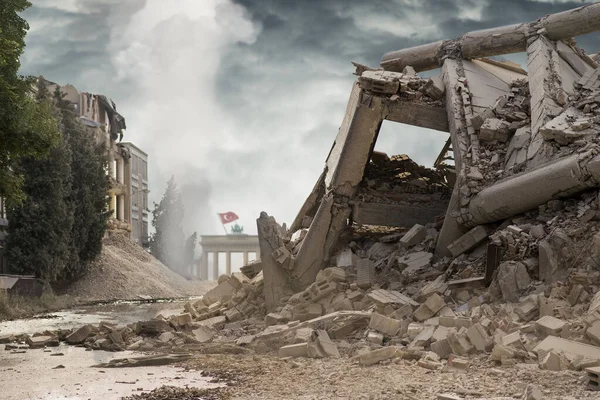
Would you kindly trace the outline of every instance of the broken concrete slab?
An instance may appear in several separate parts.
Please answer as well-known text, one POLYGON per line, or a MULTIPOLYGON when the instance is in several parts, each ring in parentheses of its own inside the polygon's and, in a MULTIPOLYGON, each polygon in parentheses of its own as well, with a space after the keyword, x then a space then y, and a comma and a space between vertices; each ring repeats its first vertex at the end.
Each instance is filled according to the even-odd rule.
POLYGON ((87 338, 94 330, 93 326, 87 324, 75 330, 69 335, 65 339, 66 342, 70 344, 80 344, 84 342, 87 338))
POLYGON ((371 315, 371 319, 369 323, 369 328, 376 330, 380 332, 389 337, 394 337, 399 330, 401 326, 401 321, 382 315, 378 313, 374 313, 371 315))
POLYGON ((278 356, 282 358, 287 357, 308 357, 308 347, 307 343, 301 343, 297 344, 288 345, 284 346, 279 349, 278 356))
POLYGON ((404 352, 398 348, 394 346, 387 346, 379 349, 373 350, 356 356, 351 359, 357 361, 360 365, 367 366, 373 365, 383 361, 398 357, 402 357, 404 354, 404 352))
POLYGON ((419 243, 425 239, 426 234, 426 230, 425 226, 419 224, 415 224, 399 241, 400 245, 404 248, 407 249, 419 243))
POLYGON ((487 238, 489 232, 487 227, 483 225, 480 225, 473 228, 465 234, 453 242, 449 246, 448 244, 448 249, 451 253, 453 257, 457 257, 461 254, 470 250, 476 246, 487 238))
POLYGON ((600 347, 598 347, 561 338, 554 336, 548 336, 534 348, 534 352, 539 353, 543 351, 549 351, 554 350, 563 353, 570 358, 574 358, 577 356, 583 356, 589 358, 600 359, 600 347))
POLYGON ((500 286, 504 299, 509 302, 518 302, 524 290, 531 282, 531 280, 527 272, 526 266, 523 263, 511 261, 505 261, 498 266, 497 280, 500 286))

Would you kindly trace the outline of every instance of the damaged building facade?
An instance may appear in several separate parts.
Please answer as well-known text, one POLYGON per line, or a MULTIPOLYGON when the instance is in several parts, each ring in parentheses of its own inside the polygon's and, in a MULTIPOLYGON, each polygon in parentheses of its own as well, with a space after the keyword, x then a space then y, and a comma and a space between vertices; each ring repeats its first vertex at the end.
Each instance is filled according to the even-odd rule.
MULTIPOLYGON (((81 123, 94 131, 97 140, 106 146, 108 157, 108 165, 107 174, 110 178, 111 185, 107 194, 110 198, 109 207, 111 214, 108 224, 109 230, 116 230, 126 232, 129 238, 141 245, 146 245, 148 240, 148 155, 132 143, 120 143, 123 137, 126 126, 124 117, 117 112, 115 104, 105 96, 86 92, 80 92, 72 85, 59 86, 64 97, 78 114, 81 123)), ((6 208, 0 198, 0 261, 0 272, 9 270, 6 261, 2 256, 2 250, 7 227, 9 222, 6 218, 6 208)), ((53 93, 58 85, 41 77, 45 81, 49 91, 53 93)))

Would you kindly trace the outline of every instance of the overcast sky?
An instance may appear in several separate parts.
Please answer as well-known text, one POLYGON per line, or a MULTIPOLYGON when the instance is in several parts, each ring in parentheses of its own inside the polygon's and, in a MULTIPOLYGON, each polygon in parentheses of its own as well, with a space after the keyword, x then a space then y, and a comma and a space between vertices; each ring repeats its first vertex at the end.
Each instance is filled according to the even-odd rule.
MULTIPOLYGON (((133 142, 149 154, 150 200, 159 201, 169 176, 174 175, 183 192, 186 205, 186 230, 206 234, 223 233, 216 212, 236 211, 247 233, 256 233, 255 220, 263 210, 289 225, 319 176, 342 119, 353 80, 351 60, 376 67, 385 52, 456 36, 468 31, 534 20, 540 16, 583 5, 573 1, 476 0, 440 1, 406 0, 144 0, 32 0, 35 5, 23 14, 31 26, 22 63, 22 73, 43 76, 60 84, 72 83, 81 91, 104 94, 113 99, 128 125, 124 140, 133 142)), ((420 163, 430 166, 446 139, 446 134, 385 123, 377 148, 391 154, 406 153, 420 163)), ((599 51, 598 35, 581 38, 578 43, 589 52, 599 51)), ((511 59, 523 62, 522 55, 511 59)))

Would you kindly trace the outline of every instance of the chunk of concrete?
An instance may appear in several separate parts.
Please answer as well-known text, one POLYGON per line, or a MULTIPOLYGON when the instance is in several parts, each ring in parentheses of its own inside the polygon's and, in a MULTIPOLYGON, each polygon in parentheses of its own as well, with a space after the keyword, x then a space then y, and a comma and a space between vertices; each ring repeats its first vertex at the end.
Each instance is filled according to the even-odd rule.
POLYGON ((407 249, 423 241, 425 238, 427 230, 424 226, 419 224, 415 224, 399 241, 400 245, 404 248, 407 249))
POLYGON ((487 331, 485 329, 481 324, 477 323, 472 326, 468 329, 466 334, 470 341, 473 345, 478 351, 487 351, 491 346, 493 342, 487 331))
POLYGON ((526 266, 522 262, 507 261, 500 264, 498 268, 497 280, 500 286, 504 300, 510 302, 517 302, 524 290, 531 282, 531 280, 527 272, 526 266))
POLYGON ((336 345, 331 340, 328 335, 326 331, 322 330, 313 331, 309 340, 307 344, 307 349, 308 357, 315 358, 324 358, 328 357, 339 358, 340 356, 339 352, 336 345))
POLYGON ((401 321, 385 316, 375 312, 371 316, 369 327, 370 328, 378 331, 389 337, 395 336, 401 326, 401 321))
POLYGON ((34 349, 36 348, 51 347, 55 347, 59 345, 59 341, 57 337, 48 335, 42 335, 38 336, 27 337, 26 341, 30 348, 34 349))
POLYGON ((559 371, 563 369, 563 362, 560 356, 554 351, 550 351, 541 359, 540 364, 541 368, 552 371, 559 371))
POLYGON ((308 357, 308 347, 307 343, 298 343, 300 344, 295 344, 284 346, 279 349, 278 356, 282 358, 285 357, 308 357))
POLYGON ((70 334, 65 338, 65 341, 70 344, 80 344, 84 342, 87 338, 93 331, 93 327, 88 324, 77 329, 70 334))
POLYGON ((510 134, 510 125, 508 122, 501 120, 497 118, 487 118, 484 122, 480 129, 479 135, 479 139, 483 141, 495 141, 504 142, 508 141, 510 134))
POLYGON ((488 237, 488 228, 482 225, 480 225, 473 228, 469 231, 453 242, 449 246, 448 244, 448 249, 451 253, 453 257, 457 257, 462 254, 474 248, 488 237))
POLYGON ((596 344, 600 344, 600 321, 595 321, 586 331, 586 335, 596 344))
POLYGON ((152 319, 154 320, 142 321, 137 322, 136 327, 136 334, 141 334, 158 335, 162 333, 172 331, 173 329, 167 321, 159 319, 152 319))
POLYGON ((446 358, 452 353, 452 349, 447 338, 443 338, 445 339, 438 340, 430 345, 430 347, 431 351, 435 352, 440 358, 446 358))
POLYGON ((217 286, 205 293, 203 297, 203 302, 208 306, 219 301, 222 303, 229 301, 234 294, 236 289, 229 280, 227 280, 222 282, 217 286))
POLYGON ((357 356, 353 357, 353 360, 357 360, 360 365, 367 366, 373 365, 378 363, 382 361, 398 357, 401 357, 405 354, 401 350, 394 346, 388 346, 361 354, 357 356))
POLYGON ((574 258, 573 248, 574 249, 573 243, 569 237, 562 230, 556 230, 545 239, 538 244, 539 256, 539 276, 541 280, 547 283, 551 283, 565 279, 568 273, 568 268, 571 264, 574 258))
POLYGON ((367 289, 371 287, 373 282, 374 274, 374 262, 367 258, 359 258, 356 262, 356 283, 359 288, 363 289, 367 289))
POLYGON ((406 277, 410 276, 431 265, 433 254, 428 252, 418 251, 398 258, 398 264, 403 270, 401 274, 406 277))
POLYGON ((436 293, 434 293, 422 304, 416 309, 413 313, 414 318, 418 321, 424 321, 432 317, 446 305, 445 301, 436 293))
POLYGON ((536 321, 536 327, 538 331, 546 335, 559 335, 566 323, 566 322, 552 316, 544 316, 536 321))

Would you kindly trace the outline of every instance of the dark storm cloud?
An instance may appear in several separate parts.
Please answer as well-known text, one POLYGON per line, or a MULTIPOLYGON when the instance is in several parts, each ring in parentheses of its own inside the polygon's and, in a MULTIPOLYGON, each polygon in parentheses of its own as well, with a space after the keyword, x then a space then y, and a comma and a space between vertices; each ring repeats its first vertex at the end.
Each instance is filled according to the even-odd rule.
MULTIPOLYGON (((213 216, 215 212, 236 211, 249 232, 255 231, 254 219, 264 210, 289 223, 319 176, 343 116, 353 80, 351 60, 376 67, 384 53, 441 39, 457 37, 464 32, 533 20, 543 15, 581 6, 580 2, 461 0, 424 1, 414 0, 314 0, 306 1, 278 0, 149 0, 40 0, 24 15, 32 24, 23 61, 23 73, 42 75, 60 83, 72 83, 81 90, 104 93, 113 98, 128 121, 127 137, 149 153, 151 200, 159 201, 167 178, 174 174, 181 187, 190 218, 186 223, 187 232, 219 233, 221 228, 213 216)), ((448 135, 390 123, 385 124, 376 148, 392 153, 407 153, 421 163, 431 163, 448 135)), ((579 39, 582 47, 597 51, 597 35, 579 39)), ((506 57, 522 61, 522 55, 506 57)))

